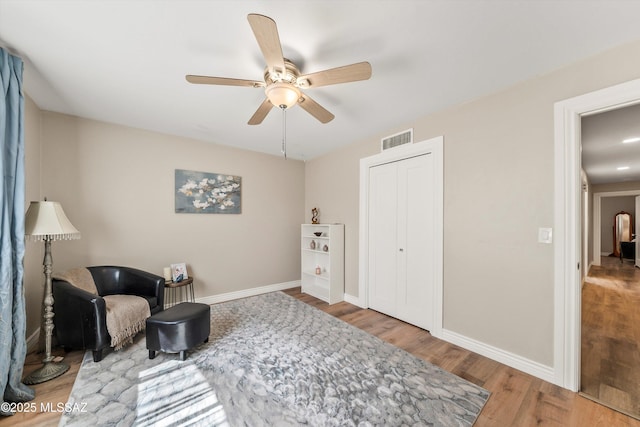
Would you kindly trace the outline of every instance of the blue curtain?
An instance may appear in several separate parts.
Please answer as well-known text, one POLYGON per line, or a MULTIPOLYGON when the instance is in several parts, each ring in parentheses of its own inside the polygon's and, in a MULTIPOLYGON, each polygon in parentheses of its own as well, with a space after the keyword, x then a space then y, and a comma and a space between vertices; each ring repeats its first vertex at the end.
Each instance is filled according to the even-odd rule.
MULTIPOLYGON (((26 352, 26 316, 23 281, 25 199, 24 154, 24 99, 21 91, 23 64, 22 60, 0 48, 0 128, 0 165, 1 179, 0 208, 0 384, 3 395, 2 402, 21 402, 33 399, 35 395, 34 391, 21 382, 26 352)), ((1 415, 10 415, 5 406, 1 405, 1 415)))

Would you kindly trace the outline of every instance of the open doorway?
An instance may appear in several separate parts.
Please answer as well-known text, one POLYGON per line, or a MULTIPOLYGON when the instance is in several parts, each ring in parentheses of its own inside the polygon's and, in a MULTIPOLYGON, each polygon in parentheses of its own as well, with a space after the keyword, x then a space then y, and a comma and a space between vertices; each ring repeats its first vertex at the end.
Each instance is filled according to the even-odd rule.
POLYGON ((582 270, 588 266, 581 265, 582 254, 581 164, 581 119, 586 116, 640 103, 640 79, 638 79, 558 102, 554 106, 555 137, 554 212, 554 302, 554 374, 556 383, 570 390, 579 391, 580 383, 581 337, 581 294, 582 270))
POLYGON ((585 203, 593 206, 592 214, 581 218, 583 225, 592 224, 592 233, 585 249, 589 259, 584 270, 581 291, 581 335, 580 392, 583 396, 640 419, 640 309, 640 269, 635 268, 635 242, 636 196, 640 194, 640 103, 595 114, 583 115, 581 119, 581 162, 583 174, 588 184, 585 203))

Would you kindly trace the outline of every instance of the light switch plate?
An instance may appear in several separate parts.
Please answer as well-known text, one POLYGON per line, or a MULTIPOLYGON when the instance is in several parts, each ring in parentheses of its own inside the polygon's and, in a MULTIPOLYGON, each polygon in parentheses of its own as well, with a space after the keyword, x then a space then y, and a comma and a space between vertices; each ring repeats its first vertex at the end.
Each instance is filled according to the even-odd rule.
POLYGON ((538 237, 538 242, 540 243, 544 243, 551 244, 553 239, 552 232, 552 228, 539 228, 538 237))

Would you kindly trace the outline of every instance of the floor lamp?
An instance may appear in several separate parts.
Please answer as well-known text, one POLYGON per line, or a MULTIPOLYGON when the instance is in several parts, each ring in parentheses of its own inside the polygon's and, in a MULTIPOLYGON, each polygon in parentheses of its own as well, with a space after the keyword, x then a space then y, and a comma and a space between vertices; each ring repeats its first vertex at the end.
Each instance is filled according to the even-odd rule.
POLYGON ((50 201, 31 202, 26 214, 25 223, 25 235, 32 240, 45 241, 45 251, 43 263, 45 279, 44 302, 45 357, 43 361, 43 366, 31 373, 23 379, 23 383, 31 385, 48 381, 61 375, 70 368, 66 363, 54 362, 51 353, 51 346, 54 314, 53 309, 52 282, 51 276, 52 270, 51 242, 55 240, 68 240, 80 238, 80 232, 71 224, 59 203, 50 201))

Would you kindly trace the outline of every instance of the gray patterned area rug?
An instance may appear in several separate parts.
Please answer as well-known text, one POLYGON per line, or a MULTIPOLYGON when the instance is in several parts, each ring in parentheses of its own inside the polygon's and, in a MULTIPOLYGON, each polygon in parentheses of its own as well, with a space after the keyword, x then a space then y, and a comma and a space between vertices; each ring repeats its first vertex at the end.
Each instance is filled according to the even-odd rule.
POLYGON ((144 337, 141 333, 132 345, 120 351, 108 353, 100 363, 93 363, 90 351, 85 355, 67 406, 71 411, 63 414, 60 426, 299 426, 362 426, 385 425, 465 426, 473 424, 489 396, 487 391, 348 324, 281 292, 277 292, 213 305, 210 341, 190 351, 186 361, 180 361, 177 354, 159 353, 154 360, 149 360, 144 337))

